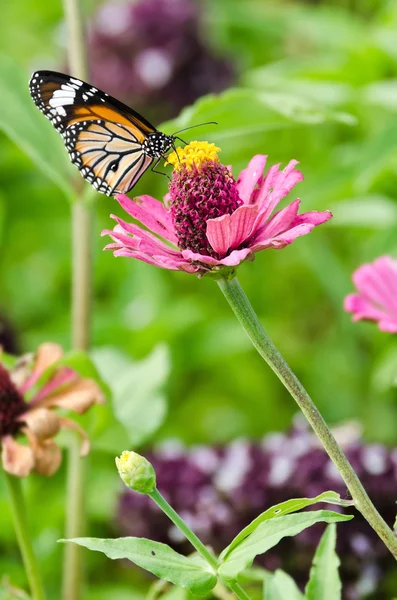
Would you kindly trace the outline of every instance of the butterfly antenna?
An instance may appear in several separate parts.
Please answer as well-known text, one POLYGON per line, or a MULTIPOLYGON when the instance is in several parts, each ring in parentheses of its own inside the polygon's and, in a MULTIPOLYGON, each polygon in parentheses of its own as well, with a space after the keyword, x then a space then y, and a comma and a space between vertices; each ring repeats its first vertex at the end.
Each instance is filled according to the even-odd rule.
POLYGON ((174 132, 173 136, 174 136, 179 133, 195 128, 202 126, 209 125, 218 125, 218 123, 213 121, 211 122, 207 122, 203 123, 188 127, 178 131, 174 132))

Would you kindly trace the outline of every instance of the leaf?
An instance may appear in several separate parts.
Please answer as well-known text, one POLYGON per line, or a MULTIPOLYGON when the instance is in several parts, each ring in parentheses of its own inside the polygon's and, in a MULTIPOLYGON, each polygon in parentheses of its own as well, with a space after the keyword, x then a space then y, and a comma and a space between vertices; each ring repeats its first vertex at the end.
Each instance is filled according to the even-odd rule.
POLYGON ((297 511, 312 505, 318 502, 325 502, 330 504, 334 504, 342 506, 350 506, 354 505, 354 501, 342 500, 337 492, 327 491, 313 498, 307 498, 291 499, 278 504, 271 507, 261 514, 255 519, 236 536, 229 546, 222 551, 220 558, 225 559, 230 553, 236 547, 263 522, 273 518, 277 518, 297 511))
POLYGON ((60 136, 52 127, 48 120, 40 113, 30 96, 28 88, 29 75, 9 57, 0 54, 0 95, 2 99, 2 108, 0 112, 0 127, 36 164, 47 176, 63 190, 69 198, 73 193, 71 183, 74 173, 60 136))
POLYGON ((231 551, 223 561, 219 568, 219 575, 227 581, 232 579, 236 579, 240 572, 250 566, 256 556, 264 553, 271 548, 278 544, 281 539, 288 536, 295 536, 305 529, 319 522, 329 523, 350 520, 352 516, 322 510, 324 511, 313 511, 297 514, 291 514, 262 522, 247 538, 231 551))
POLYGON ((152 435, 162 423, 165 417, 167 408, 165 395, 162 389, 166 382, 170 371, 170 365, 168 349, 165 345, 158 345, 151 354, 142 361, 134 362, 126 355, 114 348, 104 348, 94 351, 94 359, 98 368, 111 390, 115 415, 119 422, 127 432, 130 442, 135 446, 140 445, 152 435))
POLYGON ((288 574, 283 571, 278 569, 274 573, 272 577, 265 583, 264 588, 263 600, 304 600, 304 597, 294 581, 288 574))
POLYGON ((326 529, 320 541, 313 560, 313 565, 310 572, 310 578, 305 590, 306 600, 341 600, 341 583, 338 570, 340 562, 335 550, 336 542, 336 524, 331 524, 326 529))
POLYGON ((102 552, 111 559, 126 559, 160 578, 180 586, 188 588, 193 593, 200 596, 207 595, 217 582, 217 578, 205 561, 186 557, 176 552, 165 544, 142 538, 127 537, 115 539, 80 538, 59 541, 63 542, 74 543, 94 551, 102 552))
POLYGON ((284 92, 264 91, 246 88, 232 88, 218 95, 208 95, 201 98, 193 105, 184 109, 178 118, 160 126, 166 134, 194 124, 215 120, 219 126, 203 126, 199 135, 205 139, 213 139, 220 144, 227 140, 242 136, 250 136, 268 131, 290 127, 291 123, 312 125, 332 120, 351 123, 351 118, 345 114, 335 112, 329 109, 324 109, 306 98, 284 92))
POLYGON ((74 350, 65 354, 63 358, 60 360, 59 365, 67 366, 77 372, 81 377, 95 380, 98 384, 106 397, 110 400, 111 392, 109 387, 105 382, 90 355, 83 351, 74 350))

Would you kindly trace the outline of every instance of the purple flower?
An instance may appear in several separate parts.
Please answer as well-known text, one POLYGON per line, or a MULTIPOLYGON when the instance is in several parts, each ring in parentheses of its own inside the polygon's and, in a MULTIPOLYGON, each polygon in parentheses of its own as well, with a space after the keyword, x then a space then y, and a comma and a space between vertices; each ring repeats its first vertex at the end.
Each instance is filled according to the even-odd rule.
POLYGON ((295 200, 277 212, 273 212, 280 202, 303 177, 295 168, 297 161, 293 160, 281 171, 279 165, 274 165, 264 174, 267 156, 256 154, 235 182, 229 168, 218 162, 218 148, 206 142, 192 142, 168 157, 168 162, 175 165, 169 191, 164 204, 149 196, 142 196, 133 200, 122 194, 116 197, 121 206, 135 219, 141 222, 146 229, 111 215, 118 223, 113 230, 106 230, 101 233, 111 236, 114 242, 104 248, 113 250, 115 256, 133 257, 165 269, 183 271, 201 276, 208 272, 237 267, 244 259, 252 259, 255 253, 268 248, 280 249, 293 242, 297 237, 307 234, 316 226, 328 221, 332 216, 329 211, 321 212, 314 211, 298 214, 300 199, 295 200))
POLYGON ((107 1, 99 8, 93 20, 89 40, 89 58, 92 82, 97 86, 141 111, 150 118, 165 119, 176 115, 184 105, 193 103, 198 97, 208 93, 222 91, 234 81, 234 70, 230 62, 217 56, 208 47, 201 34, 200 5, 192 0, 139 0, 134 2, 107 1))
POLYGON ((353 313, 353 321, 364 320, 369 320, 377 322, 380 330, 391 333, 397 333, 397 261, 388 256, 381 256, 372 263, 362 265, 353 273, 353 281, 359 293, 348 295, 345 300, 345 311, 353 313))

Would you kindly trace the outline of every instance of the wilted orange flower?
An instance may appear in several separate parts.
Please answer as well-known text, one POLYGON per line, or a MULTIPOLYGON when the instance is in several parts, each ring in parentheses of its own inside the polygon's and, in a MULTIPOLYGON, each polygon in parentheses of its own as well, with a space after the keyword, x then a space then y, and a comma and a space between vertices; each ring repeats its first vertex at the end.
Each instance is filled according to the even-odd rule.
POLYGON ((98 384, 92 379, 83 378, 75 371, 59 362, 64 352, 59 345, 52 343, 41 344, 36 353, 22 356, 11 369, 7 369, 4 365, 0 354, 0 437, 2 466, 8 472, 19 477, 25 477, 33 471, 42 475, 49 476, 55 473, 61 464, 62 457, 60 449, 53 440, 61 428, 73 429, 82 435, 81 455, 86 455, 89 450, 89 443, 86 433, 76 422, 56 413, 55 408, 67 409, 81 414, 85 412, 94 404, 104 402, 104 396, 98 384), (24 435, 26 443, 21 443, 24 435))

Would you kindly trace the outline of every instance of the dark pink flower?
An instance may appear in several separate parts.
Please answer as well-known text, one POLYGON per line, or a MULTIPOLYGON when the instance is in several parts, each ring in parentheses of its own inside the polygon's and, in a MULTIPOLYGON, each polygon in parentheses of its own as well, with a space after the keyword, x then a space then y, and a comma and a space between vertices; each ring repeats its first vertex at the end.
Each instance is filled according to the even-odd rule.
POLYGON ((148 229, 143 229, 140 225, 129 223, 112 214, 117 223, 113 230, 104 230, 102 235, 110 235, 114 242, 104 248, 113 250, 115 256, 133 257, 166 269, 180 270, 201 275, 227 268, 233 269, 245 259, 252 260, 255 253, 268 248, 280 249, 293 242, 297 237, 307 234, 316 226, 328 221, 332 216, 329 211, 321 212, 313 211, 298 215, 300 200, 296 200, 279 211, 273 212, 278 204, 304 176, 295 168, 297 161, 293 160, 281 171, 279 165, 274 165, 264 174, 267 156, 256 155, 235 181, 229 168, 219 163, 215 146, 206 142, 193 142, 169 157, 167 161, 175 166, 169 192, 163 203, 149 196, 142 196, 132 200, 124 194, 115 197, 127 213, 148 229))
POLYGON ((364 320, 369 320, 378 322, 378 326, 381 331, 393 333, 397 333, 397 261, 389 256, 381 256, 372 263, 365 264, 359 267, 353 274, 353 281, 358 291, 358 293, 347 296, 344 303, 345 311, 353 313, 353 321, 364 320))

